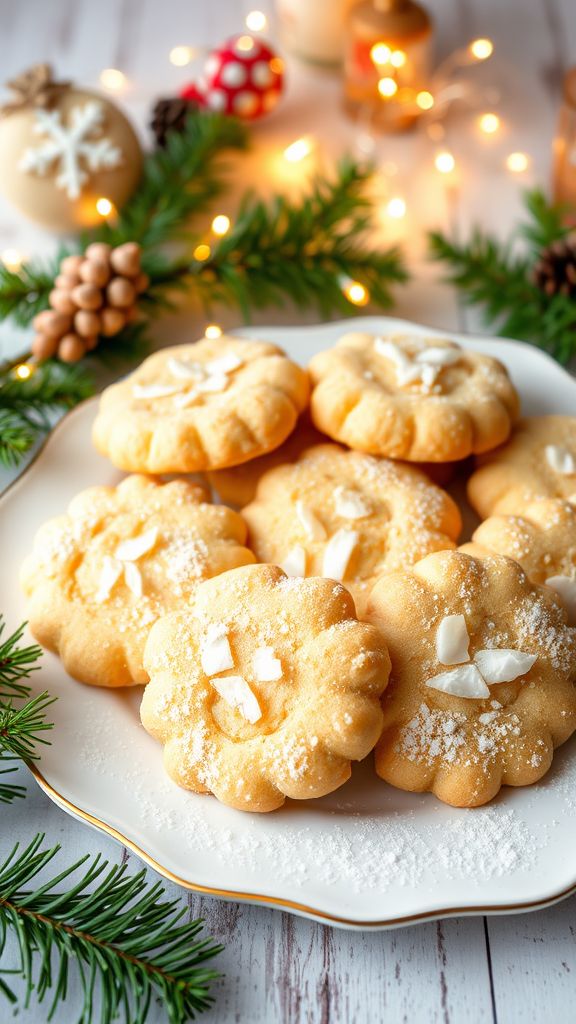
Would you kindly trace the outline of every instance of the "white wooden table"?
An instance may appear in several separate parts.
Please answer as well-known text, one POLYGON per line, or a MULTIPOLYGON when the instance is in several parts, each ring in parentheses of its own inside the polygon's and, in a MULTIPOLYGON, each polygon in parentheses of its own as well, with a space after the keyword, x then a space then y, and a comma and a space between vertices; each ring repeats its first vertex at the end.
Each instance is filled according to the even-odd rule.
MULTIPOLYGON (((381 1021, 527 1024, 574 1019, 576 963, 576 897, 550 910, 526 915, 449 920, 386 933, 353 933, 336 930, 279 912, 185 894, 192 916, 205 915, 210 932, 227 947, 217 962, 225 977, 215 986, 216 1006, 204 1019, 222 1022, 313 1024, 377 1024, 381 1021)), ((432 168, 434 150, 423 134, 379 142, 376 154, 379 164, 397 163, 398 171, 389 194, 402 194, 409 207, 405 221, 384 223, 384 235, 403 240, 413 275, 413 282, 398 292, 397 314, 448 329, 477 329, 478 321, 460 307, 455 293, 439 282, 438 271, 425 263, 424 229, 438 224, 463 234, 475 220, 496 231, 506 232, 520 213, 519 180, 502 169, 505 156, 513 150, 525 150, 532 159, 522 184, 547 183, 562 70, 576 60, 576 6, 567 0, 427 0, 437 20, 439 58, 475 36, 490 36, 497 46, 491 76, 503 86, 503 131, 494 140, 481 139, 470 116, 447 139, 458 161, 459 181, 450 191, 432 168)), ((171 67, 167 55, 175 44, 213 45, 243 26, 243 17, 254 5, 270 14, 271 0, 114 0, 0 0, 0 67, 7 78, 38 60, 52 59, 60 75, 96 85, 102 67, 122 68, 130 83, 122 99, 140 126, 144 126, 152 98, 174 92, 189 72, 171 67)), ((296 137, 312 132, 318 142, 322 161, 357 145, 357 133, 340 111, 338 77, 292 64, 286 102, 276 116, 254 130, 253 154, 237 165, 238 188, 253 179, 261 187, 261 161, 271 168, 267 187, 290 186, 273 155, 296 137)), ((86 852, 102 851, 112 860, 129 859, 134 870, 141 865, 111 840, 66 817, 28 779, 28 800, 0 810, 0 857, 17 838, 24 842, 42 829, 51 843, 61 842, 67 862, 86 852)), ((55 241, 25 223, 0 201, 0 250, 14 246, 25 253, 50 251, 55 241)), ((157 327, 157 343, 194 338, 204 328, 202 313, 187 313, 157 327)), ((0 330, 0 355, 12 354, 24 340, 4 325, 0 330)), ((46 1012, 34 1007, 19 1016, 23 1024, 41 1024, 46 1012)), ((219 322, 233 326, 236 314, 223 312, 219 322)), ((282 322, 299 320, 294 311, 283 311, 282 322)), ((273 310, 262 315, 262 322, 280 320, 273 310)), ((178 894, 175 885, 165 884, 170 896, 178 894)), ((153 1021, 165 1020, 160 1008, 153 1021)))

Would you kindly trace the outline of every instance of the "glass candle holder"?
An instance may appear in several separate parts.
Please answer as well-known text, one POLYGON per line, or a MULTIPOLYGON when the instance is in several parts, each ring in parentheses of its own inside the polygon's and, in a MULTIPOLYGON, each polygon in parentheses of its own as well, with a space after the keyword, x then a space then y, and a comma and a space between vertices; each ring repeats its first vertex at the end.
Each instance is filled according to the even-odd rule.
POLYGON ((431 20, 425 9, 414 0, 364 0, 349 13, 345 55, 345 106, 350 113, 356 116, 363 112, 369 112, 374 125, 385 131, 402 131, 412 126, 422 111, 429 98, 433 33, 431 20))
POLYGON ((342 63, 344 52, 344 34, 346 14, 354 0, 276 0, 276 8, 282 42, 287 50, 303 60, 322 65, 335 66, 342 63))
POLYGON ((567 216, 570 223, 576 224, 576 68, 572 68, 565 76, 563 88, 563 101, 560 114, 557 134, 554 141, 553 196, 555 201, 564 204, 570 208, 567 216))

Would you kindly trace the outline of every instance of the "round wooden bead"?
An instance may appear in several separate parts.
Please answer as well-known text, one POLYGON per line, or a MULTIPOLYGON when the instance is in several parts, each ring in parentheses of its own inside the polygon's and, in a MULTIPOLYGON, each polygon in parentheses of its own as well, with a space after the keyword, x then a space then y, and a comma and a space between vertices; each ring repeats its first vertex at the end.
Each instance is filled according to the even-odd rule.
POLYGON ((107 263, 109 262, 112 249, 108 243, 100 242, 94 242, 87 247, 85 251, 85 256, 87 259, 107 263))
POLYGON ((98 336, 94 336, 92 337, 83 339, 86 351, 92 351, 97 347, 98 343, 98 336))
POLYGON ((66 257, 61 261, 60 268, 60 272, 64 274, 69 274, 71 275, 78 274, 83 258, 81 255, 72 255, 67 257, 66 257))
POLYGON ((148 275, 142 272, 135 278, 134 285, 139 294, 147 290, 150 283, 150 279, 148 275))
POLYGON ((134 302, 136 297, 136 292, 132 283, 122 277, 114 277, 107 287, 106 294, 108 302, 111 306, 123 308, 131 306, 134 302))
POLYGON ((40 360, 45 360, 51 358, 56 353, 60 339, 57 337, 50 337, 44 334, 38 334, 32 339, 31 349, 34 356, 40 360))
POLYGON ((77 285, 80 283, 80 277, 76 274, 67 274, 61 273, 56 276, 54 283, 55 288, 70 291, 77 285))
POLYGON ((100 316, 94 312, 86 310, 80 310, 75 314, 74 321, 74 328, 77 334, 81 336, 83 339, 99 335, 101 328, 101 323, 100 316))
POLYGON ((69 329, 71 325, 71 317, 55 310, 45 310, 38 314, 33 321, 33 326, 39 333, 44 334, 52 338, 58 338, 65 334, 69 329))
POLYGON ((68 333, 62 338, 58 347, 58 355, 61 360, 68 363, 73 363, 79 361, 85 353, 85 342, 74 333, 68 333))
POLYGON ((124 311, 127 324, 135 321, 138 317, 139 313, 138 306, 134 305, 124 311))
POLYGON ((49 302, 51 307, 57 311, 65 314, 72 315, 77 308, 71 298, 70 292, 67 290, 56 288, 49 293, 49 302))
POLYGON ((110 278, 110 271, 109 264, 101 260, 91 259, 85 259, 80 268, 80 277, 82 281, 100 287, 106 285, 110 278))
POLYGON ((126 320, 125 314, 121 309, 110 307, 105 307, 100 314, 101 322, 101 334, 107 337, 110 337, 116 334, 124 327, 126 320))
POLYGON ((101 290, 93 284, 84 283, 75 287, 72 292, 72 299, 80 309, 87 310, 95 310, 101 307, 103 298, 101 290))
POLYGON ((128 242, 114 249, 111 254, 110 259, 112 267, 117 274, 129 277, 134 277, 138 275, 140 268, 140 246, 136 243, 132 242, 128 242))

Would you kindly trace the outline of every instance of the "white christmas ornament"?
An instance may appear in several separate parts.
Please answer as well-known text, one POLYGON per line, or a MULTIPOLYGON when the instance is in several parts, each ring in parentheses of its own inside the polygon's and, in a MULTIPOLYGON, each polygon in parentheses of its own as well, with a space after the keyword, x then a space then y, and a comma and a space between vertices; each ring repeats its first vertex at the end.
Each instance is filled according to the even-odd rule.
POLYGON ((67 125, 63 124, 61 112, 39 109, 35 111, 34 134, 45 137, 38 147, 30 147, 25 150, 19 163, 19 169, 25 173, 34 173, 45 177, 56 164, 57 170, 55 185, 64 191, 70 200, 78 199, 84 185, 89 181, 91 173, 119 167, 123 161, 123 152, 101 133, 104 111, 102 104, 94 100, 71 108, 67 125))

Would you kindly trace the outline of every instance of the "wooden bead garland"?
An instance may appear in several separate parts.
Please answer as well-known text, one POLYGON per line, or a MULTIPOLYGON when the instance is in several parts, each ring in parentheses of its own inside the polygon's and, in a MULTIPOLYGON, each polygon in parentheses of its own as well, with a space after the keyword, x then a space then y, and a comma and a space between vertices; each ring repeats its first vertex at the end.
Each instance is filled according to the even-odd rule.
POLYGON ((64 257, 48 299, 51 308, 38 313, 33 322, 36 333, 32 343, 32 353, 41 361, 56 356, 66 362, 76 362, 97 346, 99 336, 112 337, 135 317, 137 297, 148 287, 149 279, 140 270, 141 249, 137 243, 129 242, 112 249, 108 244, 97 242, 88 246, 84 254, 64 257))

